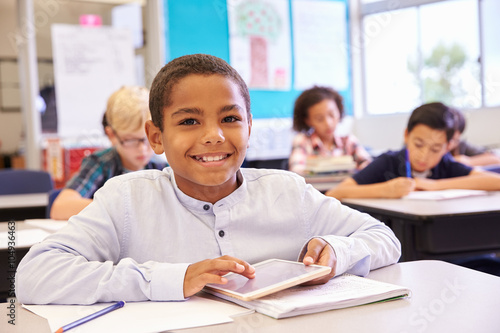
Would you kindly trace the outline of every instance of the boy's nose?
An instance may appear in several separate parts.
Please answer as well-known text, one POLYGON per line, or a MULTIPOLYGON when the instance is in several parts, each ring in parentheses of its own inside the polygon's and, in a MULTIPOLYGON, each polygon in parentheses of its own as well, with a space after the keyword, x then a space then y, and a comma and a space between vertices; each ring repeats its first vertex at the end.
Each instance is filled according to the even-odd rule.
POLYGON ((207 126, 207 128, 202 139, 205 144, 215 144, 224 142, 225 139, 223 133, 222 129, 218 126, 207 126))

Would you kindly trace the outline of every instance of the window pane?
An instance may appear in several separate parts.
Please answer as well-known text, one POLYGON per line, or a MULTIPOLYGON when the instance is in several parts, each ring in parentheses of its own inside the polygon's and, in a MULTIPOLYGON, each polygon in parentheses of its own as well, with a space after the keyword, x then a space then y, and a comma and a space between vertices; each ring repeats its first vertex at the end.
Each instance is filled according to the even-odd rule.
POLYGON ((446 1, 420 7, 421 35, 421 47, 423 56, 421 76, 423 91, 423 102, 440 101, 447 104, 462 108, 481 107, 481 91, 479 59, 479 39, 477 5, 477 0, 456 0, 454 1, 446 1))
POLYGON ((483 0, 482 3, 483 52, 483 58, 482 56, 484 75, 484 84, 485 106, 496 106, 500 105, 500 45, 499 41, 500 31, 500 23, 499 19, 500 9, 500 1, 496 0, 483 0))
POLYGON ((413 8, 366 16, 363 21, 364 53, 366 92, 366 104, 367 112, 371 114, 382 114, 402 112, 409 112, 420 103, 420 91, 414 70, 410 70, 409 61, 416 58, 418 45, 417 38, 417 10, 413 8))

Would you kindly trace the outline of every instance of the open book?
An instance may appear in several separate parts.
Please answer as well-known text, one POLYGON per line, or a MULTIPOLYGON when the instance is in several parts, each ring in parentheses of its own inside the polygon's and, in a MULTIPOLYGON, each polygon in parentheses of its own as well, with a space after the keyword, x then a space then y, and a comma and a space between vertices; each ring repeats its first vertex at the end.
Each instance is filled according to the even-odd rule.
POLYGON ((403 199, 424 200, 442 200, 458 198, 477 196, 483 196, 488 194, 488 191, 478 190, 456 189, 447 189, 449 190, 431 191, 414 191, 403 197, 403 199))
POLYGON ((210 291, 210 293, 240 305, 277 319, 312 313, 355 306, 382 301, 386 301, 410 296, 411 292, 408 288, 396 285, 348 274, 344 274, 332 279, 326 284, 314 286, 299 286, 280 291, 276 293, 251 301, 244 301, 216 292, 210 291))

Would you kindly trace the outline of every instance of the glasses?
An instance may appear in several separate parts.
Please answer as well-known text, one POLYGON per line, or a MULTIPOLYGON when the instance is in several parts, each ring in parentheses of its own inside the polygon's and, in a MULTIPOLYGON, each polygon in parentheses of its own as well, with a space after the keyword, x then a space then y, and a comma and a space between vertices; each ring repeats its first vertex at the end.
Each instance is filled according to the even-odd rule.
POLYGON ((113 132, 116 137, 121 145, 125 148, 136 148, 140 146, 142 144, 148 144, 148 140, 147 137, 145 137, 138 139, 136 138, 132 139, 128 139, 122 140, 114 129, 112 129, 113 132))

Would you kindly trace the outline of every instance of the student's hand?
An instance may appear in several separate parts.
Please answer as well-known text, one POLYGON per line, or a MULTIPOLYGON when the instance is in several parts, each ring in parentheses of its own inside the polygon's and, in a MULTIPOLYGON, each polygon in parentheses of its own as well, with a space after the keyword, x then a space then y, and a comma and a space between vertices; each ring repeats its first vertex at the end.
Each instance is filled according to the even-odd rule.
POLYGON ((419 179, 415 179, 416 186, 416 190, 426 190, 431 191, 436 190, 440 190, 439 186, 439 182, 435 180, 431 179, 427 179, 417 178, 419 179))
POLYGON ((222 276, 230 272, 238 273, 250 279, 255 278, 255 268, 246 262, 242 260, 229 256, 225 256, 214 259, 208 259, 189 265, 184 278, 184 297, 186 298, 198 293, 207 283, 223 284, 227 284, 227 279, 222 276))
POLYGON ((415 190, 415 180, 411 178, 403 177, 398 177, 385 182, 386 186, 385 197, 388 198, 400 198, 404 196, 409 194, 411 191, 415 190))
POLYGON ((332 268, 331 272, 327 275, 307 282, 302 285, 311 285, 322 284, 328 282, 334 275, 335 277, 337 259, 336 254, 333 248, 324 240, 320 238, 314 238, 307 244, 307 251, 303 258, 303 263, 307 266, 313 264, 315 264, 323 266, 327 266, 332 268))

